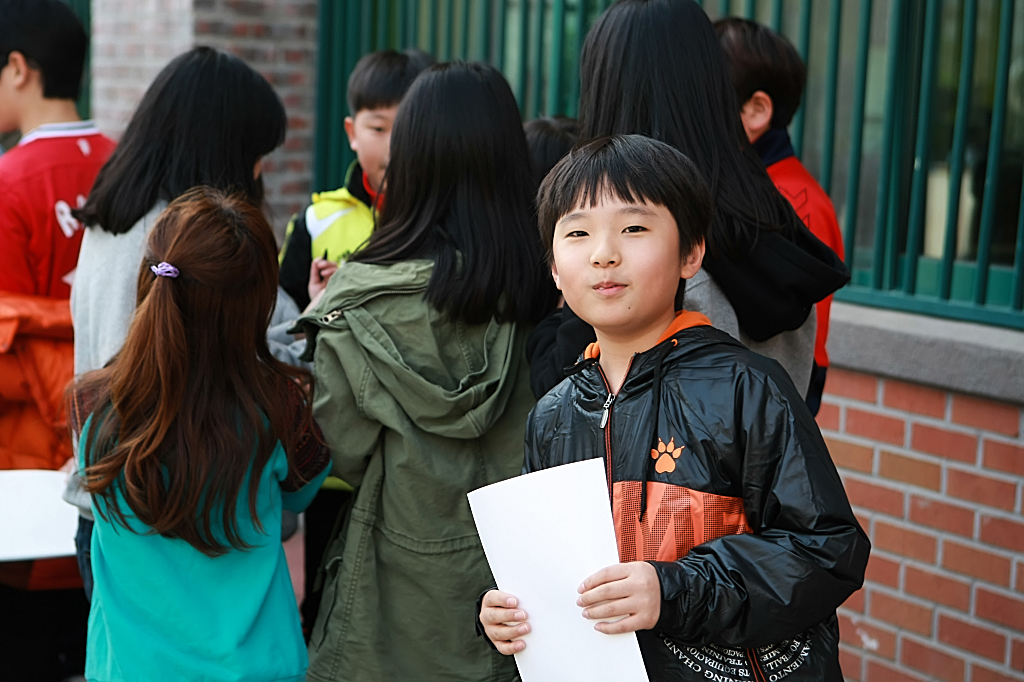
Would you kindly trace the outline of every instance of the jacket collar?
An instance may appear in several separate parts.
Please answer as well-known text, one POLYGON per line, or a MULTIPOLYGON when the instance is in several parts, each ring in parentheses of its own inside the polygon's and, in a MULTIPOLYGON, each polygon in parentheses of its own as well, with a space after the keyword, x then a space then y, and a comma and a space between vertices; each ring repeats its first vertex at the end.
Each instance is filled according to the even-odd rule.
MULTIPOLYGON (((684 310, 677 312, 673 321, 654 344, 657 345, 667 340, 682 330, 698 326, 712 326, 710 321, 704 314, 697 312, 684 310)), ((599 357, 600 353, 599 342, 593 342, 587 348, 584 354, 584 359, 595 359, 599 357)))
POLYGON ((787 158, 795 156, 795 154, 788 131, 784 128, 771 128, 753 143, 753 147, 761 159, 763 164, 766 168, 787 158))

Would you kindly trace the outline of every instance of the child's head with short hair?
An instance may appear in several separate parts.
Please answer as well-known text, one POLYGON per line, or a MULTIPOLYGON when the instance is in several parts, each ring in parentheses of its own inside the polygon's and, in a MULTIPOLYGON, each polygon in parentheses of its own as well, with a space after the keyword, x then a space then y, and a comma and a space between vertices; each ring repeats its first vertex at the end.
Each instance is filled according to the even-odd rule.
POLYGON ((347 97, 350 113, 344 122, 351 149, 356 153, 360 166, 374 190, 380 191, 389 157, 390 135, 399 104, 405 93, 419 74, 434 63, 434 57, 420 50, 410 49, 400 52, 389 49, 366 54, 356 65, 348 80, 347 97))
POLYGON ((576 144, 579 138, 579 123, 577 119, 561 116, 536 118, 527 122, 523 126, 538 185, 551 170, 576 144))
POLYGON ((681 280, 697 274, 703 257, 705 237, 712 218, 713 206, 708 187, 696 166, 686 156, 667 144, 639 135, 620 135, 600 138, 570 152, 549 173, 538 191, 539 228, 551 262, 553 278, 573 311, 594 327, 599 337, 613 335, 626 339, 649 332, 660 324, 663 331, 676 313, 681 280))
POLYGON ((757 22, 735 17, 729 17, 715 22, 714 26, 727 59, 731 78, 737 94, 744 126, 749 140, 753 142, 770 129, 784 129, 789 125, 800 104, 806 81, 806 67, 795 48, 784 36, 757 22))
POLYGON ((76 100, 80 92, 84 64, 88 47, 88 38, 80 21, 67 4, 58 0, 0 0, 0 132, 9 132, 18 128, 25 109, 42 99, 76 100))

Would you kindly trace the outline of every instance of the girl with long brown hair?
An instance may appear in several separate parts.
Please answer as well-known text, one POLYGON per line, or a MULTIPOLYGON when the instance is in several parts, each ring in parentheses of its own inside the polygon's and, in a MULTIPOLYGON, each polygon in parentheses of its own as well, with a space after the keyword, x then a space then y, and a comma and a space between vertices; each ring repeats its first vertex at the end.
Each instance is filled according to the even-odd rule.
POLYGON ((138 305, 123 348, 105 368, 84 375, 72 388, 69 411, 79 443, 79 460, 97 519, 92 541, 94 590, 90 617, 86 675, 89 680, 189 679, 304 680, 307 657, 280 536, 282 508, 300 512, 312 499, 327 473, 329 454, 310 415, 309 374, 275 360, 267 348, 266 331, 276 296, 277 264, 274 236, 262 213, 244 199, 209 188, 194 188, 171 203, 154 226, 138 280, 138 305))

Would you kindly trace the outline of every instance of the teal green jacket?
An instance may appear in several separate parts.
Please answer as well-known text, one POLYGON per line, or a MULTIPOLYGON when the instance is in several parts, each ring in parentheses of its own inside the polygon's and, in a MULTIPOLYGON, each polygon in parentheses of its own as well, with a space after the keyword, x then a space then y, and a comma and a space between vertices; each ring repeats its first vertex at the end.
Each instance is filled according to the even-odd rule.
POLYGON ((331 450, 334 474, 357 488, 353 505, 327 554, 323 600, 310 644, 309 680, 350 682, 412 680, 427 682, 511 680, 517 672, 512 658, 499 655, 474 633, 475 599, 493 582, 465 496, 472 490, 519 474, 523 462, 525 423, 533 404, 524 349, 529 329, 513 323, 472 325, 448 319, 423 300, 433 263, 419 259, 389 266, 345 263, 333 277, 319 306, 299 321, 315 349, 315 416, 331 450))

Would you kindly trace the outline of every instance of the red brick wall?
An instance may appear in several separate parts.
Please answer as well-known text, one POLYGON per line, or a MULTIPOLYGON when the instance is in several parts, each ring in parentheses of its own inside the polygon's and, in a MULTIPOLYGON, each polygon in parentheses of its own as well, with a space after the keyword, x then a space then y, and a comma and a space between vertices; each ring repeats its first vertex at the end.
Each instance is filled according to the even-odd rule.
POLYGON ((284 144, 264 160, 263 169, 267 200, 274 228, 281 237, 289 217, 309 202, 312 179, 312 160, 315 108, 314 102, 317 31, 317 0, 194 0, 195 44, 210 45, 235 54, 263 74, 274 87, 284 104, 288 115, 288 130, 284 144))
POLYGON ((285 144, 264 160, 263 171, 271 222, 281 237, 289 216, 308 202, 312 178, 312 157, 315 108, 315 79, 317 31, 317 0, 92 0, 93 37, 93 114, 102 131, 119 138, 146 88, 170 59, 195 45, 207 45, 234 53, 263 74, 272 83, 285 106, 289 118, 285 144))
POLYGON ((829 372, 825 399, 818 420, 853 506, 873 544, 864 588, 853 595, 840 610, 842 665, 847 679, 868 682, 934 679, 956 682, 1024 681, 1024 457, 1023 408, 835 368, 829 372))

